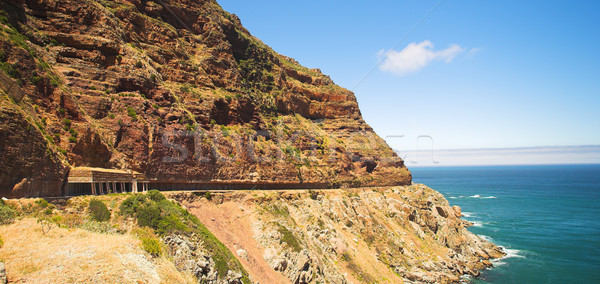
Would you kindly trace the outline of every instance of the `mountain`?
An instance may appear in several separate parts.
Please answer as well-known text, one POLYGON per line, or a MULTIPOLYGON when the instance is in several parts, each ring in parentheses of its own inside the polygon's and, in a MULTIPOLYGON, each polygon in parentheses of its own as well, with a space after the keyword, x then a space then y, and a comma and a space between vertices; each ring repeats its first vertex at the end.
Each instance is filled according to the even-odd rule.
POLYGON ((353 93, 337 85, 319 70, 306 68, 291 58, 278 54, 243 27, 238 17, 225 11, 214 1, 197 0, 144 1, 128 0, 4 0, 0 5, 0 87, 4 93, 0 99, 0 195, 13 197, 62 195, 69 168, 82 166, 136 171, 155 181, 174 183, 224 181, 251 182, 255 184, 285 184, 297 187, 344 187, 406 185, 411 184, 411 174, 397 155, 364 121, 353 93))

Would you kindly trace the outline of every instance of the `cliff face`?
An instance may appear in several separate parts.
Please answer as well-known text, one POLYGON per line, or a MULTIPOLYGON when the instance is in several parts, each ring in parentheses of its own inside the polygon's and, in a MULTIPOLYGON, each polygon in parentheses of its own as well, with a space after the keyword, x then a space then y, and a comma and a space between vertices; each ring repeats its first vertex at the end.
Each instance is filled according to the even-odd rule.
POLYGON ((213 195, 210 201, 193 193, 170 193, 171 197, 179 201, 205 224, 210 231, 233 252, 237 253, 238 258, 254 282, 268 283, 458 283, 463 275, 478 276, 480 270, 491 266, 490 259, 505 255, 498 247, 471 233, 466 228, 471 224, 461 219, 461 208, 451 207, 441 194, 423 185, 412 186, 342 190, 313 191, 261 192, 256 191, 228 193, 213 195))
MULTIPOLYGON (((61 178, 67 166, 86 166, 137 170, 152 178, 175 181, 246 180, 277 182, 317 183, 332 187, 340 186, 391 185, 410 184, 411 177, 403 162, 362 119, 355 97, 351 92, 336 85, 318 70, 304 68, 292 59, 278 54, 248 32, 237 17, 226 12, 214 1, 173 0, 169 1, 103 0, 7 0, 0 3, 0 66, 7 80, 3 80, 2 113, 17 112, 23 118, 18 123, 2 119, 0 127, 12 133, 3 135, 0 145, 20 154, 0 157, 0 167, 4 169, 0 187, 3 195, 20 196, 29 195, 15 186, 24 178, 52 183, 61 178), (17 170, 25 173, 16 178, 15 168, 22 164, 30 166, 17 170), (28 145, 18 143, 30 137, 38 142, 28 145), (41 164, 40 158, 54 161, 41 164), (36 171, 45 172, 45 176, 35 175, 36 171), (25 151, 25 147, 34 147, 33 151, 25 151)), ((43 193, 49 195, 57 193, 55 188, 43 193)))

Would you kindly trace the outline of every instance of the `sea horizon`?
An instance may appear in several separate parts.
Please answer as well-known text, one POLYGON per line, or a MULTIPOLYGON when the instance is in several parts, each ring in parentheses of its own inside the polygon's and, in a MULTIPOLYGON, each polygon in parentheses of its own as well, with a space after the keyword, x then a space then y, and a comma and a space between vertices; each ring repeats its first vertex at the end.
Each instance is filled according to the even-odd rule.
POLYGON ((525 167, 544 166, 579 166, 577 165, 584 166, 600 166, 600 162, 598 163, 567 163, 545 164, 480 164, 458 165, 448 165, 444 164, 440 165, 417 165, 405 164, 409 169, 414 168, 446 168, 455 167, 459 168, 478 167, 517 167, 521 166, 525 167))

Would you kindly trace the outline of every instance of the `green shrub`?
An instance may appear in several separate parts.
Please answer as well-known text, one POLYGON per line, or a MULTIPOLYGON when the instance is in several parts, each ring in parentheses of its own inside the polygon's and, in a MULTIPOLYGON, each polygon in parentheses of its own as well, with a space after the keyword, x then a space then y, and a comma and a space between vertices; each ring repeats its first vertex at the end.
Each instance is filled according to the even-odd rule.
POLYGON ((290 231, 285 227, 281 225, 280 225, 278 229, 278 232, 282 235, 281 242, 286 244, 287 246, 291 248, 296 252, 300 252, 301 251, 301 247, 297 239, 293 234, 291 231, 290 231))
POLYGON ((33 85, 37 85, 42 79, 42 77, 38 76, 33 76, 30 80, 33 85))
POLYGON ((166 198, 160 191, 156 190, 151 190, 147 192, 147 197, 151 200, 157 202, 159 202, 166 199, 166 198))
POLYGON ((135 120, 137 120, 137 114, 136 110, 130 107, 127 107, 127 115, 134 119, 135 120))
POLYGON ((169 216, 163 217, 160 218, 156 226, 157 231, 162 235, 164 235, 172 232, 181 231, 187 231, 189 230, 187 226, 175 215, 174 214, 170 214, 169 216))
POLYGON ((0 205, 0 225, 3 225, 13 223, 16 217, 16 212, 12 209, 3 203, 1 204, 0 205))
POLYGON ((120 213, 123 215, 131 215, 129 216, 135 215, 141 205, 145 203, 146 199, 146 195, 136 194, 138 195, 133 195, 124 200, 119 207, 120 213))
POLYGON ((206 191, 208 192, 205 192, 205 198, 210 201, 212 198, 212 193, 210 191, 206 191))
POLYGON ((102 222, 110 220, 111 215, 107 207, 104 202, 101 201, 96 199, 92 199, 89 203, 89 209, 92 219, 99 222, 102 222))
POLYGON ((161 218, 161 214, 160 209, 157 204, 153 203, 149 203, 143 205, 138 208, 136 215, 139 226, 145 226, 153 228, 157 228, 159 222, 161 218))
POLYGON ((49 206, 49 204, 45 199, 41 198, 37 200, 36 199, 35 203, 38 207, 43 208, 45 208, 49 206))
POLYGON ((76 143, 78 141, 76 137, 70 136, 68 139, 69 142, 72 143, 76 143))
POLYGON ((0 62, 0 69, 5 71, 9 76, 13 78, 17 78, 21 77, 21 76, 20 72, 16 69, 15 69, 13 65, 7 62, 0 62))
POLYGON ((0 237, 0 248, 2 248, 4 244, 4 242, 1 236, 0 237))
POLYGON ((156 238, 148 237, 144 237, 139 239, 142 241, 142 246, 145 251, 154 257, 159 257, 162 253, 162 249, 160 241, 156 238))
MULTIPOLYGON (((65 126, 70 128, 71 124, 71 120, 67 118, 66 117, 63 121, 63 123, 65 126)), ((59 108, 59 112, 64 113, 65 111, 65 110, 61 108, 60 110, 59 108)))

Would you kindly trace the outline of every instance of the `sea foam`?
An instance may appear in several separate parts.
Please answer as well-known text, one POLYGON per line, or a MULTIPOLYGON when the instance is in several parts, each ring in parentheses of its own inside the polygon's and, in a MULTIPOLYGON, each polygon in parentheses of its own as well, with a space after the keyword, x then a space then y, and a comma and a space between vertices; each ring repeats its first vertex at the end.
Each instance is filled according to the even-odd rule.
POLYGON ((504 260, 510 258, 526 258, 523 254, 522 256, 522 251, 515 249, 509 249, 505 247, 501 246, 500 247, 506 254, 506 255, 502 257, 491 261, 494 267, 502 266, 507 264, 504 260))
POLYGON ((470 198, 481 199, 495 199, 498 197, 492 196, 482 197, 481 195, 477 194, 475 195, 469 196, 470 198))
POLYGON ((484 235, 476 235, 478 236, 486 241, 491 242, 493 242, 493 239, 491 237, 484 235))

